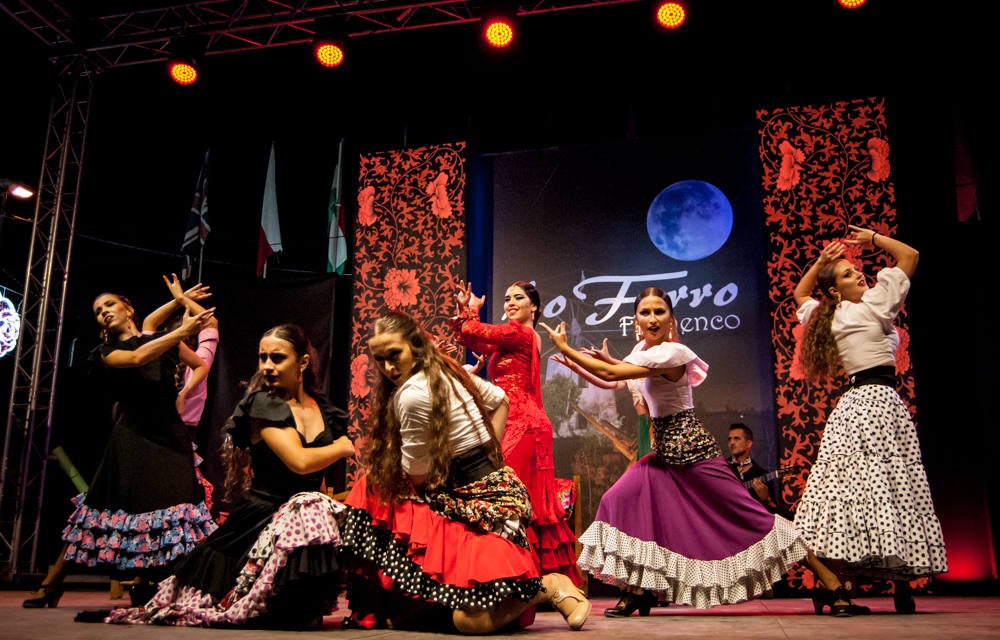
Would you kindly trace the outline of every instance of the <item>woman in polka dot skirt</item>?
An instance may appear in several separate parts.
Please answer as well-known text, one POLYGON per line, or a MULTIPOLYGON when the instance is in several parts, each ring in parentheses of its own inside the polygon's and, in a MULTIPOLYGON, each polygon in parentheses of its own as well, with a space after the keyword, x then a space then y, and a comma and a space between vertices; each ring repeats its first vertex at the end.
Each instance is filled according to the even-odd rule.
POLYGON ((594 521, 579 538, 583 547, 577 564, 598 579, 622 589, 617 606, 605 610, 606 617, 648 616, 652 607, 663 601, 703 608, 746 601, 769 590, 797 562, 804 559, 824 582, 833 614, 846 617, 867 610, 852 604, 837 577, 809 551, 801 534, 785 518, 771 513, 749 493, 728 466, 714 438, 695 415, 692 390, 706 379, 708 365, 677 339, 677 324, 670 298, 661 288, 649 287, 635 297, 635 319, 641 340, 624 360, 613 359, 605 350, 576 350, 567 343, 565 322, 554 329, 540 323, 561 353, 556 359, 599 386, 635 384, 638 400, 648 410, 654 430, 653 451, 634 463, 602 497, 594 521))
POLYGON ((528 489, 502 460, 500 438, 509 405, 503 389, 466 371, 458 361, 441 353, 433 340, 415 320, 402 312, 391 312, 377 320, 368 344, 377 374, 373 384, 364 456, 366 473, 354 483, 345 503, 349 508, 341 528, 343 560, 349 565, 348 596, 352 615, 344 625, 355 628, 413 628, 464 634, 482 634, 532 623, 536 604, 549 603, 563 615, 572 631, 582 628, 592 604, 564 573, 541 574, 538 558, 531 550, 526 529, 532 519, 528 489))
POLYGON ((903 242, 851 224, 849 239, 828 243, 794 289, 799 319, 805 326, 799 359, 809 378, 835 377, 845 370, 851 382, 827 420, 817 459, 810 472, 793 521, 817 553, 839 570, 896 581, 895 608, 899 613, 914 613, 915 607, 908 581, 947 571, 947 560, 940 524, 935 513, 914 426, 909 412, 895 388, 895 353, 900 340, 894 322, 906 296, 918 259, 918 252, 903 242), (843 256, 847 245, 887 251, 896 264, 880 270, 871 288, 865 275, 843 256), (817 287, 822 297, 818 300, 811 296, 817 287))
POLYGON ((340 544, 337 518, 346 508, 323 493, 324 470, 336 461, 354 455, 354 445, 346 435, 347 414, 329 403, 316 388, 312 348, 300 326, 284 323, 265 332, 259 343, 258 369, 228 425, 226 489, 233 509, 218 530, 181 562, 144 607, 113 609, 105 622, 125 624, 165 624, 181 626, 223 626, 242 625, 272 628, 301 628, 313 625, 333 609, 344 583, 335 548, 340 544))

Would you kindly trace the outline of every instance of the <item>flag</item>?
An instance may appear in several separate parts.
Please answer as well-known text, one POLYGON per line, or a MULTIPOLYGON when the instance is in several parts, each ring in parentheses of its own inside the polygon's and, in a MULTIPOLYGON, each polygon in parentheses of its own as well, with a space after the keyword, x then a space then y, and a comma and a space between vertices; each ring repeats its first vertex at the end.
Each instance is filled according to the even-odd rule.
POLYGON ((181 269, 181 281, 187 280, 194 274, 196 282, 201 280, 201 269, 204 244, 211 229, 208 222, 208 198, 207 185, 209 158, 209 151, 206 149, 196 185, 193 201, 187 217, 184 236, 181 247, 184 263, 181 269))
POLYGON ((277 204, 275 180, 275 154, 274 145, 272 142, 266 177, 261 216, 257 258, 257 276, 264 277, 269 256, 282 251, 282 245, 277 204))
POLYGON ((344 139, 340 138, 338 149, 338 154, 330 193, 328 209, 328 256, 326 272, 330 273, 335 272, 339 275, 343 275, 345 268, 347 256, 347 249, 341 201, 342 183, 342 156, 344 139))

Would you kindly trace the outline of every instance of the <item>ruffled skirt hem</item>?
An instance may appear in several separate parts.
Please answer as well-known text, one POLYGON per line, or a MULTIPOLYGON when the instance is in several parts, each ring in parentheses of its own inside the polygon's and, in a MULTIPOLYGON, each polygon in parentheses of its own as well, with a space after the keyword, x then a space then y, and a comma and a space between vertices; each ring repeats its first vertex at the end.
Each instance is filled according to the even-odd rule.
POLYGON ((277 511, 271 523, 260 533, 232 590, 220 601, 196 586, 181 584, 175 575, 161 582, 155 595, 144 607, 114 609, 106 622, 121 624, 153 624, 202 627, 237 626, 267 622, 268 626, 293 627, 307 626, 311 620, 335 610, 337 595, 344 587, 344 576, 338 562, 336 549, 340 546, 339 518, 344 506, 319 492, 306 492, 295 495, 277 511))
POLYGON ((689 558, 649 541, 633 538, 605 522, 596 521, 580 536, 583 548, 578 561, 579 566, 603 582, 622 588, 638 587, 655 592, 660 600, 702 608, 742 602, 758 596, 772 588, 793 565, 806 557, 808 550, 801 536, 787 520, 775 515, 775 526, 762 539, 739 553, 717 560, 701 560, 689 558))
POLYGON ((507 599, 531 600, 541 587, 540 573, 533 553, 508 539, 441 516, 424 503, 408 500, 390 507, 367 495, 365 481, 361 479, 355 483, 345 502, 350 508, 341 528, 343 543, 342 550, 364 571, 374 571, 378 576, 368 576, 378 581, 384 589, 394 589, 418 600, 450 609, 488 609, 507 599))
POLYGON ((132 514, 121 511, 97 510, 86 505, 86 494, 82 493, 73 498, 74 508, 62 533, 62 539, 68 543, 65 560, 91 567, 104 565, 119 571, 131 571, 168 566, 189 553, 217 527, 205 502, 180 504, 144 513, 132 514))

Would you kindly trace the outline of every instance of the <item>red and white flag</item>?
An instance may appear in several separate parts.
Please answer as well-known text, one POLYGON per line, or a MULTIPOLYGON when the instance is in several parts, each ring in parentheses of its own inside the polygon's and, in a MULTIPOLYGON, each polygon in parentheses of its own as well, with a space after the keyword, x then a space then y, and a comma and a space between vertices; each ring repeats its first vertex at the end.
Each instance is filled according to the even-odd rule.
POLYGON ((275 154, 274 145, 272 142, 266 177, 261 216, 257 257, 257 276, 266 278, 266 268, 269 257, 282 251, 282 244, 279 221, 275 180, 275 154))

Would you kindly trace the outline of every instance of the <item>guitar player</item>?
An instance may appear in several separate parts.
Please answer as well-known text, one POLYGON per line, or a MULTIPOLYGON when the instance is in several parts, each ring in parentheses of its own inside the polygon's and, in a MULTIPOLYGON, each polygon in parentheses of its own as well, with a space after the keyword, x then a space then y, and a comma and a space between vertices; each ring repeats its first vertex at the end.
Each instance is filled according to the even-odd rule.
POLYGON ((774 497, 780 494, 777 479, 782 474, 764 468, 751 459, 751 452, 753 440, 753 433, 750 427, 743 423, 735 423, 730 425, 727 440, 730 457, 727 461, 730 467, 748 489, 751 495, 755 496, 770 512, 785 515, 778 505, 778 500, 774 497))

